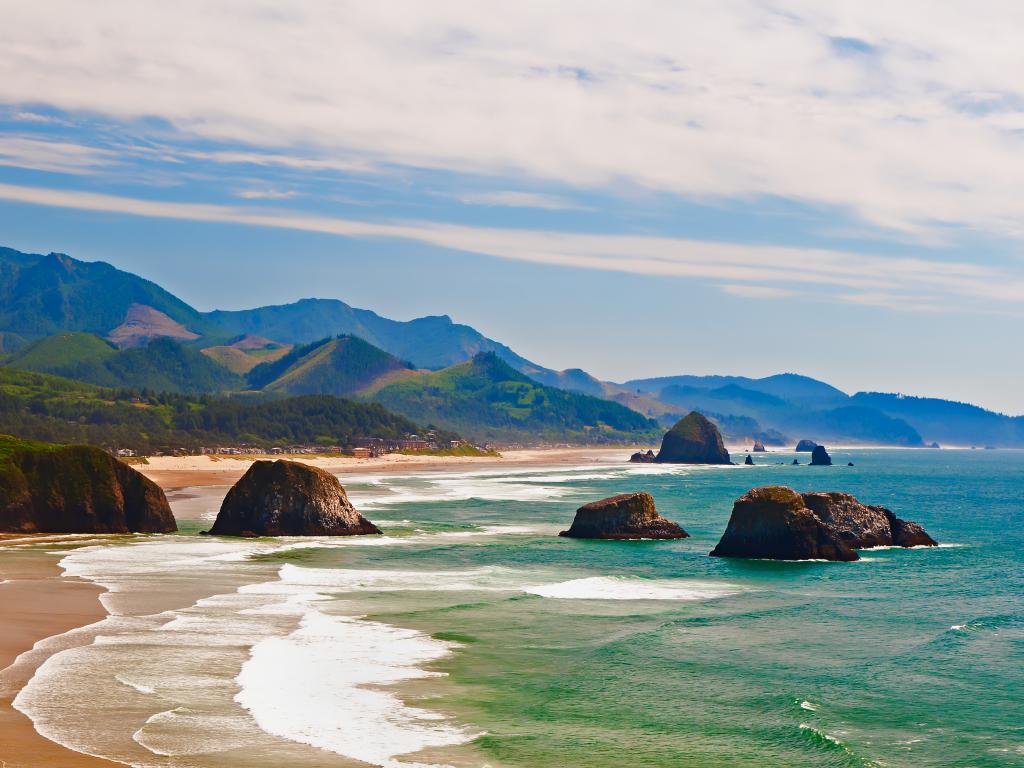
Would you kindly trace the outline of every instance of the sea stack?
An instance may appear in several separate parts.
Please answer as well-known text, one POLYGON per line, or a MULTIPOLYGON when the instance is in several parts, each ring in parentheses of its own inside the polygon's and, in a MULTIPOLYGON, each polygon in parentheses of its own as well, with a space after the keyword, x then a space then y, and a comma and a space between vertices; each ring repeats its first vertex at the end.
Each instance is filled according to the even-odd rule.
POLYGON ((700 413, 694 411, 674 425, 664 436, 660 450, 654 460, 658 463, 702 464, 731 464, 730 456, 724 445, 720 432, 712 422, 700 413))
POLYGON ((753 489, 736 501, 725 533, 711 556, 789 560, 820 559, 849 562, 860 557, 854 550, 879 546, 936 546, 935 542, 918 524, 901 520, 885 507, 864 505, 848 493, 798 493, 786 487, 772 486, 753 489))
POLYGON ((657 514, 654 501, 650 494, 641 492, 622 494, 587 504, 578 509, 570 529, 559 533, 562 537, 600 539, 677 539, 689 537, 687 533, 678 525, 657 514))
POLYGON ((745 459, 744 464, 748 466, 752 466, 754 465, 754 461, 752 460, 752 456, 748 454, 745 459))
POLYGON ((812 452, 817 445, 814 441, 807 439, 801 439, 797 444, 795 448, 795 452, 812 452))
POLYGON ((815 466, 832 466, 832 460, 825 447, 821 445, 816 445, 813 450, 810 465, 815 466))
POLYGON ((767 452, 764 443, 760 440, 755 440, 753 445, 752 452, 767 452))
POLYGON ((246 473, 228 492, 210 534, 233 536, 341 536, 382 533, 379 529, 360 515, 351 504, 343 487, 335 476, 319 468, 287 460, 254 462, 246 473))
POLYGON ((177 527, 164 493, 156 484, 131 467, 98 448, 87 446, 61 446, 23 441, 7 436, 0 437, 0 532, 35 533, 103 533, 110 534, 175 532, 177 527))
POLYGON ((629 461, 632 463, 653 463, 656 457, 652 449, 645 452, 639 451, 631 455, 629 461))

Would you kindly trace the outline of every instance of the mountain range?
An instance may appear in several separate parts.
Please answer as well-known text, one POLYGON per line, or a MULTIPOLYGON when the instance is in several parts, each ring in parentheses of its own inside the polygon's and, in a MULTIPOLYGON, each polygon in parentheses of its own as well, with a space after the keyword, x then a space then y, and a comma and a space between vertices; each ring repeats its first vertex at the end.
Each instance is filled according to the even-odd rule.
POLYGON ((553 441, 645 441, 692 409, 714 419, 729 439, 782 444, 806 437, 821 441, 917 446, 932 442, 1024 447, 1024 420, 951 401, 875 393, 848 394, 814 378, 788 373, 761 378, 683 375, 616 382, 602 381, 580 369, 553 370, 532 362, 503 344, 443 315, 398 322, 334 299, 305 299, 289 304, 243 310, 200 312, 154 283, 102 262, 84 262, 63 254, 31 254, 0 247, 0 351, 5 365, 103 386, 194 394, 250 393, 267 398, 324 395, 375 401, 413 421, 453 430, 481 440, 526 442, 553 441))

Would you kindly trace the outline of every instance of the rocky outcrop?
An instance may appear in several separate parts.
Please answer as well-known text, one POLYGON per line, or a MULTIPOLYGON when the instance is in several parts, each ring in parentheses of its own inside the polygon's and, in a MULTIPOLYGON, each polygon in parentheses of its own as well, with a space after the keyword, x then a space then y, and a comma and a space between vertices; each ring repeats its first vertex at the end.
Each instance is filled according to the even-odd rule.
POLYGON ((725 534, 712 552, 711 556, 790 560, 815 559, 850 561, 860 558, 855 550, 880 546, 935 546, 935 542, 918 524, 901 520, 885 507, 864 505, 849 493, 798 493, 781 485, 753 489, 736 501, 725 534))
POLYGON ((832 460, 825 447, 821 445, 816 445, 813 450, 810 465, 815 466, 832 466, 832 460))
POLYGON ((760 440, 755 440, 753 445, 752 452, 767 452, 764 443, 760 440))
POLYGON ((230 490, 225 498, 210 534, 236 536, 340 536, 382 533, 379 529, 360 515, 351 504, 343 487, 335 476, 319 468, 287 460, 255 461, 246 473, 230 490))
POLYGON ((752 456, 748 454, 745 459, 744 464, 748 466, 752 466, 754 465, 754 461, 752 460, 752 456))
POLYGON ((645 452, 637 452, 631 455, 629 461, 633 463, 653 463, 656 457, 652 449, 645 452))
POLYGON ((615 496, 587 504, 578 509, 570 529, 559 534, 564 537, 600 539, 678 539, 689 535, 678 525, 657 514, 653 498, 648 493, 630 493, 615 496))
POLYGON ((797 452, 812 452, 817 445, 814 441, 807 439, 801 439, 797 444, 795 450, 797 452))
POLYGON ((709 464, 731 464, 730 456, 724 445, 721 434, 715 425, 703 415, 694 411, 674 425, 664 436, 660 450, 654 460, 658 463, 709 464))
POLYGON ((165 533, 177 531, 177 527, 164 493, 158 486, 133 468, 97 448, 86 446, 59 446, 25 442, 0 435, 0 532, 37 533, 165 533))

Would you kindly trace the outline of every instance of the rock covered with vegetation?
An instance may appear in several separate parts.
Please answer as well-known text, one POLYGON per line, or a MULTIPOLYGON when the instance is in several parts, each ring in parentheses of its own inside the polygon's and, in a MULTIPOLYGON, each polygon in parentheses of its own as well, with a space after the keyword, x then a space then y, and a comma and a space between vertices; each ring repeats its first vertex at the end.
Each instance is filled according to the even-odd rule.
POLYGON ((164 493, 158 486, 133 468, 97 448, 86 446, 63 446, 25 441, 3 435, 0 439, 0 531, 27 533, 163 533, 176 531, 177 527, 164 493))
POLYGON ((768 486, 751 490, 736 501, 725 533, 710 555, 725 557, 790 560, 820 559, 838 561, 852 561, 860 558, 855 550, 880 546, 935 546, 936 542, 917 524, 902 520, 885 507, 864 505, 849 493, 798 493, 784 486, 768 486))
POLYGON ((355 510, 341 484, 335 476, 319 468, 287 460, 253 462, 246 474, 228 491, 210 534, 234 536, 338 536, 380 534, 380 530, 355 510))
POLYGON ((559 534, 564 537, 602 539, 676 539, 689 537, 687 533, 678 525, 658 514, 653 497, 646 492, 622 494, 584 505, 578 509, 570 529, 559 534))
POLYGON ((701 413, 694 411, 674 425, 664 436, 660 450, 655 460, 659 463, 715 464, 731 464, 730 456, 724 445, 722 437, 716 426, 701 413))

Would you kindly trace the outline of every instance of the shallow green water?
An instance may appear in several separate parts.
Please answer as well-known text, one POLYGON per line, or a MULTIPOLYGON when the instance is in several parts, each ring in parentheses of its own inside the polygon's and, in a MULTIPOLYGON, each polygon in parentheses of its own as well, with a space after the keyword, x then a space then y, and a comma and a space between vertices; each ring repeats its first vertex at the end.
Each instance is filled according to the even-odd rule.
MULTIPOLYGON (((431 704, 486 733, 475 745, 498 765, 677 766, 775 765, 995 766, 1024 765, 1024 585, 1021 530, 1024 454, 1012 452, 836 451, 837 464, 853 459, 856 467, 813 468, 778 465, 779 455, 757 457, 768 466, 670 471, 643 467, 530 472, 504 478, 492 495, 509 500, 420 501, 371 507, 370 517, 410 520, 399 525, 430 531, 493 524, 538 526, 532 533, 445 542, 436 546, 305 553, 302 565, 432 572, 492 568, 491 578, 501 579, 503 569, 536 573, 538 584, 593 577, 639 578, 680 585, 729 585, 734 594, 691 601, 556 599, 475 591, 393 591, 361 594, 358 605, 382 621, 461 641, 462 647, 438 666, 450 674, 445 697, 431 704), (938 549, 876 549, 854 564, 743 562, 706 557, 727 522, 732 500, 752 486, 772 483, 808 490, 844 490, 923 524, 945 546, 938 549), (652 492, 662 514, 680 522, 693 537, 679 542, 585 542, 554 538, 581 502, 632 489, 652 492)), ((457 480, 403 478, 401 492, 420 495, 487 492, 493 477, 473 476, 457 480)), ((351 485, 357 498, 371 488, 351 485)))

